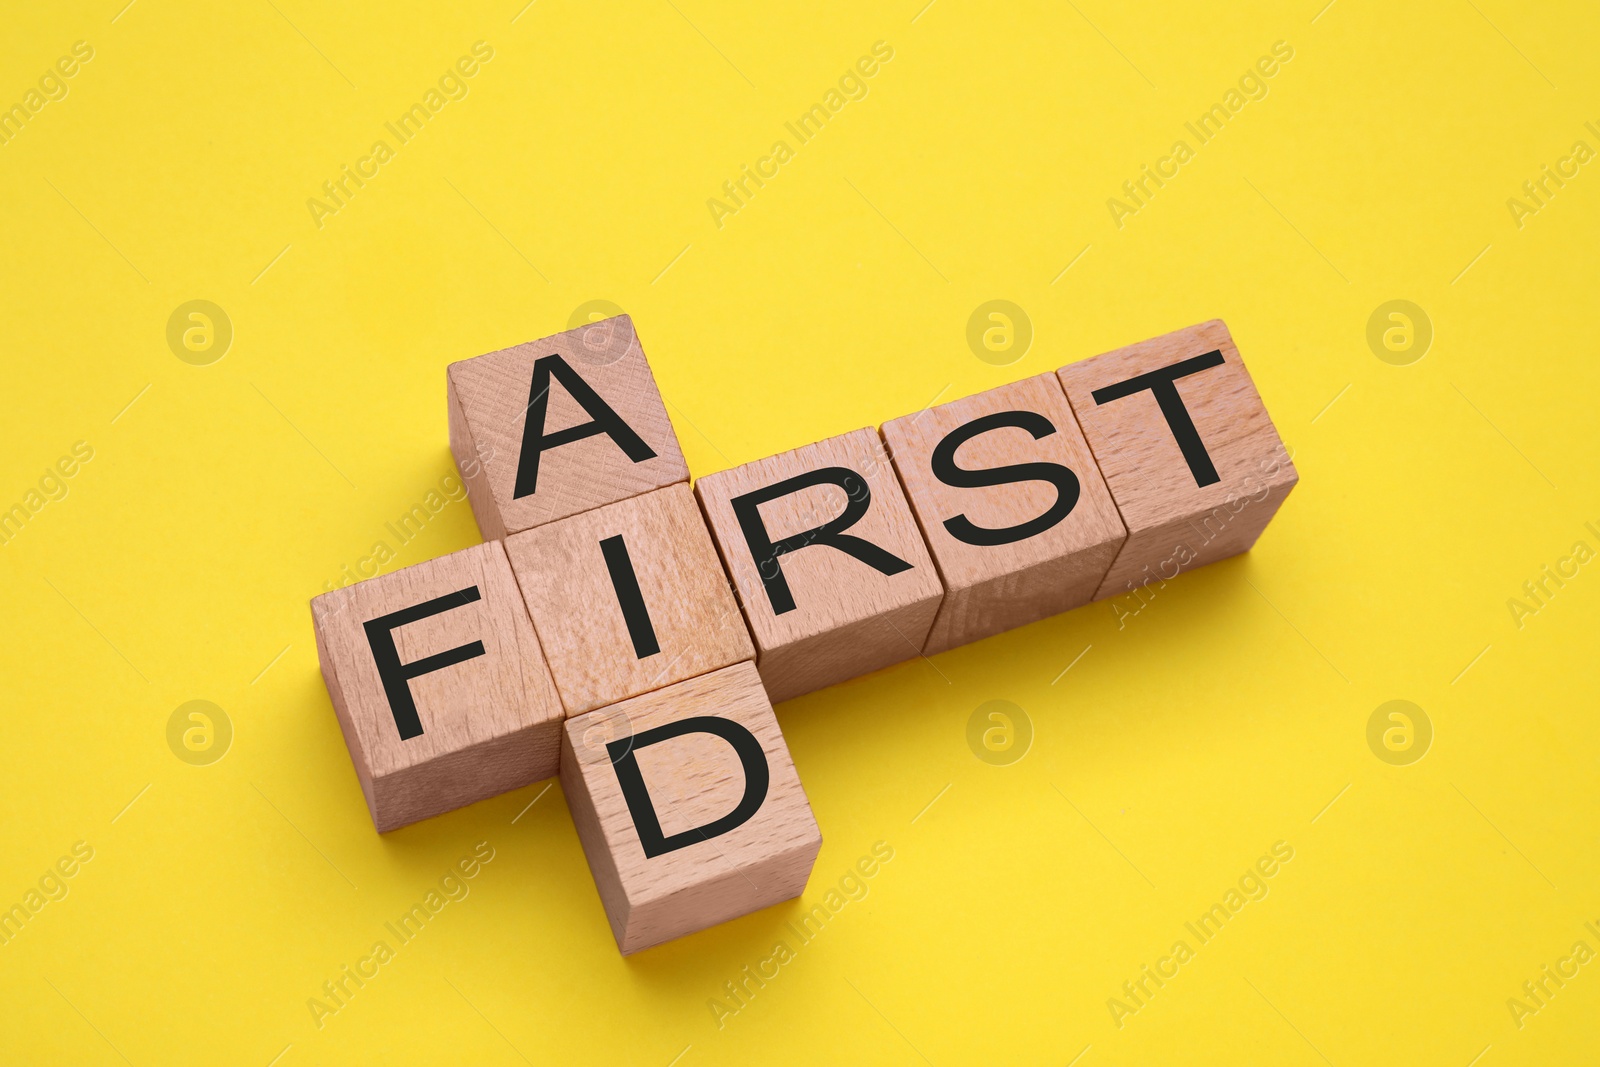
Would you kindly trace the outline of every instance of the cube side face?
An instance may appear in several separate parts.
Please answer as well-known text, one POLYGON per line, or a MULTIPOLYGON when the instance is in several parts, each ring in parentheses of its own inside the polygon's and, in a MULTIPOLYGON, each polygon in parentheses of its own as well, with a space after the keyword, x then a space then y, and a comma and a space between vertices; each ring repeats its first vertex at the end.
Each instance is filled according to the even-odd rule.
POLYGON ((917 655, 945 590, 877 431, 866 428, 698 479, 695 488, 719 551, 740 598, 756 646, 758 665, 802 642, 824 659, 837 657, 836 670, 819 663, 816 689, 917 655), (858 645, 864 634, 872 647, 869 655, 858 645), (770 548, 763 564, 756 555, 770 548), (807 530, 824 532, 808 539, 807 530), (840 635, 854 626, 850 639, 840 635))
POLYGON ((1171 580, 1183 572, 1250 550, 1296 483, 1279 481, 1199 516, 1187 516, 1137 533, 1129 538, 1093 598, 1099 600, 1125 595, 1138 596, 1138 591, 1171 580))
POLYGON ((607 922, 618 945, 624 942, 629 914, 628 899, 599 818, 592 791, 578 760, 577 752, 580 748, 590 758, 604 751, 605 742, 626 735, 626 723, 619 721, 585 729, 574 735, 562 726, 559 776, 564 796, 600 898, 607 922))
POLYGON ((314 632, 319 658, 319 666, 365 801, 376 823, 379 807, 375 794, 375 787, 369 759, 366 754, 365 743, 352 718, 344 695, 337 668, 328 648, 323 621, 318 616, 315 599, 312 603, 314 632))
POLYGON ((773 703, 790 700, 915 658, 926 642, 945 600, 923 600, 774 648, 759 655, 756 664, 764 687, 773 703))
POLYGON ((1163 528, 1187 522, 1201 523, 1220 509, 1231 516, 1228 538, 1203 538, 1183 567, 1202 565, 1249 547, 1299 477, 1224 323, 1213 320, 1067 366, 1057 372, 1130 535, 1097 596, 1105 596, 1172 552, 1163 528))
POLYGON ((485 460, 485 452, 479 449, 466 420, 452 376, 447 373, 448 430, 450 446, 467 493, 469 504, 482 537, 486 540, 504 540, 506 532, 490 486, 485 460))
POLYGON ((577 715, 754 657, 756 653, 696 502, 686 485, 675 485, 516 534, 506 541, 508 555, 568 716, 577 715))
POLYGON ((620 948, 626 953, 707 927, 797 895, 820 849, 821 836, 769 702, 752 664, 742 663, 566 721, 562 773, 586 853, 604 852, 590 861, 620 948))
POLYGON ((731 873, 648 902, 631 912, 618 945, 625 956, 802 895, 821 847, 820 835, 813 841, 777 853, 736 873, 731 873))
POLYGON ((1089 548, 1070 556, 1048 560, 1020 570, 1014 570, 969 587, 947 592, 922 651, 929 656, 1072 610, 1095 600, 1125 541, 1120 539, 1089 548))
POLYGON ((561 719, 552 719, 465 747, 379 778, 374 783, 373 815, 378 832, 385 832, 492 797, 558 774, 561 719))
POLYGON ((882 432, 947 592, 924 651, 930 654, 1080 606, 1092 598, 1128 532, 1057 378, 1046 373, 885 423, 882 432), (1004 470, 1029 464, 1035 469, 1004 470))
POLYGON ((319 596, 311 603, 323 670, 376 826, 386 830, 556 773, 556 741, 563 711, 501 545, 490 542, 319 596))
POLYGON ((485 524, 508 535, 688 479, 688 471, 661 396, 630 319, 621 316, 453 364, 447 369, 451 388, 476 456, 456 454, 457 465, 480 461, 494 519, 485 524))

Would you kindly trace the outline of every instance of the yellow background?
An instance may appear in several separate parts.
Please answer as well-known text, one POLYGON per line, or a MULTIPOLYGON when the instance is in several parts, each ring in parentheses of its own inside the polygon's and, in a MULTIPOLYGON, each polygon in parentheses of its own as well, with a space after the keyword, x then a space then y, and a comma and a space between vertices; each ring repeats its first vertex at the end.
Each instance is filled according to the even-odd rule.
MULTIPOLYGON (((0 42, 0 104, 16 101, 79 39, 96 54, 0 153, 3 342, 0 507, 24 500, 47 467, 83 440, 95 456, 0 552, 4 742, 0 747, 0 907, 15 903, 80 839, 95 855, 0 953, 0 1060, 10 1063, 678 1062, 1547 1064, 1594 1053, 1600 964, 1590 963, 1519 1029, 1505 1003, 1600 920, 1595 648, 1600 572, 1592 562, 1518 629, 1506 602, 1598 525, 1593 297, 1600 180, 1592 162, 1519 229, 1505 202, 1600 122, 1593 7, 1478 0, 1139 5, 717 5, 698 0, 373 5, 106 3, 9 5, 0 42), (565 328, 575 307, 599 298, 633 313, 695 476, 898 415, 1215 316, 1226 318, 1302 478, 1254 552, 1178 579, 1121 629, 1105 603, 784 704, 778 713, 826 839, 806 897, 628 959, 617 954, 558 788, 536 785, 380 838, 374 833, 318 671, 307 603, 453 469, 446 442, 445 364, 565 328), (455 903, 319 1029, 306 1005, 479 840, 496 853, 455 903), (316 227, 305 204, 480 39, 495 57, 345 208, 316 227), (1138 1013, 1116 1026, 1106 1005, 1280 839, 1295 859, 1138 1013), (720 1029, 708 1004, 879 840, 895 852, 853 902, 720 1029), (740 211, 715 226, 705 202, 759 157, 878 40, 894 59, 740 211), (1105 202, 1159 157, 1278 40, 1295 57, 1120 230, 1105 202), (1392 367, 1367 347, 1368 315, 1397 297, 1425 308, 1436 336, 1420 362, 1392 367), (967 348, 971 310, 997 297, 1024 307, 1036 336, 1021 360, 996 368, 967 348), (1367 718, 1391 698, 1419 704, 1436 732, 1425 759, 1392 767, 1367 747, 1367 718), (224 307, 235 337, 220 362, 192 367, 167 348, 167 317, 192 298, 224 307), (1036 737, 1020 762, 991 767, 967 749, 968 716, 997 698, 1023 708, 1036 737), (188 766, 166 744, 168 716, 192 698, 222 706, 235 734, 219 763, 188 766)), ((453 502, 385 570, 477 543, 468 506, 453 502)))

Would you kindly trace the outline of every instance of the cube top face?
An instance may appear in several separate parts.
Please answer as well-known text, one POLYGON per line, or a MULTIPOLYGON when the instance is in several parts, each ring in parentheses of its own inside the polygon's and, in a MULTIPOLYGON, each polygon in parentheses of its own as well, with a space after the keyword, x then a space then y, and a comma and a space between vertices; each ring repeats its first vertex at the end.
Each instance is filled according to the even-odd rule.
POLYGON ((561 778, 620 944, 628 952, 798 894, 821 845, 821 834, 754 665, 742 663, 566 721, 561 778), (653 905, 671 904, 682 896, 693 916, 649 918, 653 905), (655 929, 637 928, 640 918, 655 929))
POLYGON ((688 479, 687 467, 655 381, 629 316, 617 317, 450 365, 447 374, 451 402, 452 450, 472 493, 473 508, 485 537, 497 538, 688 479))
POLYGON ((1109 553, 1127 536, 1122 520, 1055 374, 1042 374, 887 422, 881 429, 948 592, 1101 546, 1109 553))
MULTIPOLYGON (((935 608, 944 589, 879 435, 871 428, 865 428, 700 478, 695 487, 746 613, 758 649, 764 652, 931 601, 935 608)), ((908 636, 919 649, 922 633, 908 636)))
POLYGON ((686 485, 674 485, 537 527, 506 539, 505 547, 567 713, 572 716, 754 657, 748 632, 692 493, 686 485))
POLYGON ((1285 494, 1298 477, 1224 322, 1213 320, 1062 367, 1057 373, 1129 531, 1146 529, 1204 512, 1241 497, 1276 488, 1285 494))
POLYGON ((562 708, 502 546, 492 541, 316 597, 310 604, 325 676, 360 775, 371 799, 371 780, 414 768, 563 718, 562 708))

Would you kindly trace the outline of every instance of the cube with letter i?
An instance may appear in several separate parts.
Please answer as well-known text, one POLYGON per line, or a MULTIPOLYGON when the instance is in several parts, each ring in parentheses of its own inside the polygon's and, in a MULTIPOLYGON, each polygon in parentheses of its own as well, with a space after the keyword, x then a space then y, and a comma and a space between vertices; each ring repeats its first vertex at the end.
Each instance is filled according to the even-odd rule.
POLYGON ((507 538, 506 549, 568 715, 576 715, 755 657, 750 638, 693 495, 686 485, 673 485, 549 523, 507 538))

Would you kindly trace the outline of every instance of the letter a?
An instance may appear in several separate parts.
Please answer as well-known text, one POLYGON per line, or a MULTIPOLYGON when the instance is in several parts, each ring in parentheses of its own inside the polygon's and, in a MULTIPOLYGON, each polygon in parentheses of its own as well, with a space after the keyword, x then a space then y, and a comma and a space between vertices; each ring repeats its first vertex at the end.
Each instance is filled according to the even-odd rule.
POLYGON ((535 361, 520 457, 514 485, 513 499, 535 495, 542 452, 599 434, 608 435, 632 462, 639 463, 656 457, 656 453, 638 435, 559 354, 552 354, 535 361), (544 432, 552 378, 559 382, 567 392, 590 416, 591 420, 548 434, 544 432))

